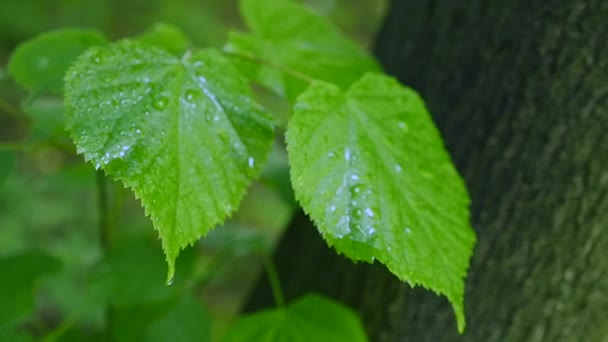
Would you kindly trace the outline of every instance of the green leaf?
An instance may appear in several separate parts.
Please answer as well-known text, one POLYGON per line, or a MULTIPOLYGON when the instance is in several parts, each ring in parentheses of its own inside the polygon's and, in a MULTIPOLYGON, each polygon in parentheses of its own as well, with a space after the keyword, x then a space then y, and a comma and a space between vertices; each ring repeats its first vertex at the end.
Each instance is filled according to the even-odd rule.
POLYGON ((11 57, 9 64, 9 71, 20 85, 27 90, 34 93, 47 92, 61 94, 63 87, 63 77, 70 64, 89 47, 96 45, 104 44, 106 40, 102 34, 95 30, 77 29, 61 29, 43 33, 19 45, 11 57))
POLYGON ((309 78, 327 81, 346 88, 367 71, 378 71, 379 67, 375 60, 349 39, 344 36, 324 18, 317 15, 311 10, 300 4, 289 0, 242 0, 240 10, 248 26, 252 30, 251 34, 235 32, 230 34, 229 42, 225 48, 229 52, 246 57, 240 59, 239 67, 251 78, 292 100, 307 87, 309 82, 293 74, 301 74, 309 78), (248 57, 257 61, 247 61, 248 57))
POLYGON ((239 319, 222 340, 224 342, 245 342, 254 341, 258 342, 309 341, 354 342, 365 342, 367 338, 359 318, 351 309, 329 299, 318 295, 308 295, 283 308, 261 311, 239 319))
POLYGON ((26 251, 0 259, 0 304, 0 327, 7 326, 17 323, 26 318, 33 308, 34 292, 37 281, 42 275, 52 273, 58 270, 60 266, 59 260, 52 256, 40 251, 34 250, 26 251))
POLYGON ((64 109, 63 100, 57 97, 45 96, 41 96, 23 104, 23 111, 31 118, 30 131, 30 140, 37 141, 41 141, 58 138, 66 135, 64 126, 65 126, 63 114, 64 114, 64 109))
POLYGON ((258 175, 272 145, 273 131, 271 118, 251 99, 247 83, 220 52, 213 50, 203 50, 179 59, 160 49, 129 41, 124 41, 105 47, 94 47, 83 54, 68 72, 66 79, 66 114, 67 126, 81 154, 115 179, 122 180, 126 186, 131 187, 139 198, 160 234, 169 267, 169 278, 173 276, 175 260, 181 249, 195 241, 235 211, 252 179, 258 175))
POLYGON ((371 73, 366 75, 345 92, 330 84, 318 81, 299 97, 292 120, 288 126, 287 139, 292 181, 297 199, 314 221, 328 244, 352 259, 371 262, 375 259, 386 265, 393 274, 412 285, 420 285, 447 296, 455 311, 459 329, 464 329, 463 295, 464 289, 463 283, 475 240, 469 221, 469 198, 464 184, 454 167, 428 112, 419 96, 390 77, 371 73))
POLYGON ((175 294, 178 288, 177 286, 166 286, 163 281, 163 271, 166 266, 161 255, 158 250, 159 248, 140 236, 139 238, 128 238, 121 240, 114 244, 103 261, 96 265, 90 286, 93 292, 102 299, 110 303, 115 307, 124 307, 166 300, 175 294))
POLYGON ((200 342, 211 341, 211 327, 209 314, 201 304, 199 299, 192 296, 182 296, 167 314, 150 324, 145 330, 143 341, 158 342, 168 341, 181 342, 198 341, 200 342))
POLYGON ((174 299, 158 303, 137 306, 126 309, 118 309, 114 317, 113 331, 114 341, 182 341, 186 342, 193 341, 211 341, 211 320, 207 311, 202 305, 199 299, 187 294, 174 299))
POLYGON ((178 28, 172 25, 161 23, 157 23, 150 29, 136 38, 138 40, 144 43, 162 48, 176 55, 180 55, 186 52, 187 49, 191 47, 192 44, 186 35, 178 28))

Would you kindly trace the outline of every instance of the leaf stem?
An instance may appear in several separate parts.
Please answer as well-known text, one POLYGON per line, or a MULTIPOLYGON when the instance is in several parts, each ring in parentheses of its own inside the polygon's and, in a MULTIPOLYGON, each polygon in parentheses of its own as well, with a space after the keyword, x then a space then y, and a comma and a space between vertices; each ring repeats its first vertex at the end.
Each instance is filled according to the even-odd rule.
POLYGON ((269 279, 275 301, 277 307, 281 308, 285 306, 285 301, 280 281, 274 262, 271 257, 265 255, 264 260, 264 266, 269 279))
MULTIPOLYGON (((107 191, 107 180, 102 170, 98 170, 96 173, 96 178, 98 201, 97 199, 99 220, 98 224, 99 236, 99 240, 102 251, 107 255, 111 244, 111 239, 110 208, 107 191)), ((112 330, 112 322, 114 314, 114 309, 112 305, 108 304, 105 309, 105 316, 106 330, 109 334, 112 330)))
POLYGON ((109 248, 110 244, 110 221, 109 204, 107 192, 107 182, 105 176, 102 171, 97 171, 96 174, 97 196, 98 216, 98 221, 99 239, 100 245, 103 251, 107 252, 109 248))
POLYGON ((238 58, 255 63, 260 64, 266 65, 276 69, 284 72, 294 77, 310 83, 318 80, 305 74, 295 70, 272 62, 267 60, 261 59, 252 55, 245 54, 231 51, 221 51, 226 55, 238 58))

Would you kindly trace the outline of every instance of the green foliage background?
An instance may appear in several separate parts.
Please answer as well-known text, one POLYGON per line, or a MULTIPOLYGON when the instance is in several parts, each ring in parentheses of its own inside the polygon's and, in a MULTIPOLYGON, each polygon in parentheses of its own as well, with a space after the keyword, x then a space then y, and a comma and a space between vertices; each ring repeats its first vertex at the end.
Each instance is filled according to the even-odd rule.
MULTIPOLYGON (((95 341, 111 336, 116 340, 166 340, 166 336, 184 340, 219 339, 238 311, 249 288, 261 270, 260 261, 270 250, 287 223, 294 209, 293 197, 288 180, 286 156, 279 148, 274 149, 259 181, 253 184, 239 211, 222 229, 218 229, 183 253, 178 260, 178 272, 172 286, 164 286, 166 268, 156 234, 139 204, 123 186, 101 177, 77 156, 64 128, 62 99, 52 94, 30 97, 7 74, 8 57, 18 44, 44 31, 62 27, 99 28, 111 39, 139 35, 161 22, 169 23, 184 31, 196 46, 220 46, 227 40, 227 28, 245 28, 238 15, 236 1, 154 0, 123 0, 119 1, 73 0, 7 0, 0 2, 0 266, 0 285, 0 302, 13 304, 0 306, 0 340, 95 341), (109 236, 100 236, 100 225, 111 227, 109 236), (99 211, 108 213, 108 218, 100 220, 99 211), (188 331, 189 336, 177 335, 176 331, 188 331), (206 316, 211 316, 212 326, 206 325, 206 316)), ((329 18, 363 45, 368 45, 381 18, 384 3, 380 1, 312 0, 306 3, 329 18)), ((286 112, 282 103, 266 91, 257 90, 262 103, 280 113, 286 112)), ((188 42, 176 42, 176 50, 188 42)))

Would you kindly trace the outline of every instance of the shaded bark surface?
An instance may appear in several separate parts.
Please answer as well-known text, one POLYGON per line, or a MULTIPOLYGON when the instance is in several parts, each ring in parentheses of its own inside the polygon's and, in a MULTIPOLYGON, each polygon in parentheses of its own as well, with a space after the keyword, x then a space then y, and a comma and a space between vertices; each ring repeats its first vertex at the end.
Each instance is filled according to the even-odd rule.
MULTIPOLYGON (((472 198, 472 222, 478 234, 478 241, 466 284, 467 329, 464 335, 457 335, 453 314, 447 300, 422 289, 411 289, 400 283, 380 265, 356 265, 328 249, 305 215, 296 216, 275 255, 287 299, 309 291, 325 293, 350 305, 361 314, 372 341, 608 341, 608 23, 608 0, 499 1, 475 0, 460 1, 394 0, 378 38, 376 52, 388 72, 421 93, 434 117, 458 168, 465 179, 472 198)), ((269 288, 263 278, 252 297, 250 309, 273 305, 269 288)))

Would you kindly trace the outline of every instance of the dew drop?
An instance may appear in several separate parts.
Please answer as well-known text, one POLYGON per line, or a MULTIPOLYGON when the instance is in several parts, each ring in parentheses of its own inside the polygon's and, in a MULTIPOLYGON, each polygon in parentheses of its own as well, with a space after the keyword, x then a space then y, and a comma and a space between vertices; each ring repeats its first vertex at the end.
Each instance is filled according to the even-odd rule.
POLYGON ((366 208, 365 210, 365 214, 369 217, 373 217, 374 215, 374 213, 372 209, 370 208, 366 208))
POLYGON ((125 152, 123 151, 122 150, 119 154, 120 157, 124 157, 125 156, 125 152))
POLYGON ((135 131, 137 134, 141 134, 141 129, 136 129, 136 131, 135 131))
POLYGON ((374 228, 369 228, 368 231, 369 235, 374 235, 376 231, 374 228))
POLYGON ((161 97, 154 101, 153 106, 158 110, 164 110, 166 107, 168 103, 168 99, 164 97, 161 97))
POLYGON ((399 121, 398 124, 398 128, 400 128, 402 130, 407 130, 407 126, 405 122, 401 121, 399 121))
POLYGON ((251 168, 255 167, 254 166, 255 161, 253 157, 249 157, 248 160, 248 166, 251 168))
POLYGON ((397 173, 401 173, 402 172, 402 168, 401 165, 397 164, 395 166, 395 170, 397 173))
MULTIPOLYGON (((358 198, 362 192, 363 191, 363 187, 360 185, 355 185, 349 188, 351 198, 358 198)), ((355 201, 354 203, 356 203, 355 201)))
POLYGON ((356 154, 347 147, 344 152, 344 159, 350 164, 348 165, 354 166, 356 163, 358 158, 356 154))
POLYGON ((193 90, 187 90, 185 94, 185 99, 190 102, 192 102, 196 97, 197 93, 193 90))
POLYGON ((232 213, 233 209, 234 208, 230 205, 224 205, 223 208, 225 213, 228 214, 232 213))
POLYGON ((358 180, 359 178, 359 176, 355 174, 353 174, 352 176, 351 174, 351 179, 354 180, 358 180))
POLYGON ((336 155, 332 152, 329 152, 328 155, 329 158, 334 158, 335 156, 336 155))
POLYGON ((332 212, 335 212, 336 208, 335 204, 334 206, 333 204, 330 208, 331 213, 332 212))
POLYGON ((174 278, 170 278, 167 282, 167 285, 170 286, 173 284, 174 280, 174 278))
POLYGON ((411 229, 408 227, 407 226, 405 230, 407 234, 411 234, 411 229))

